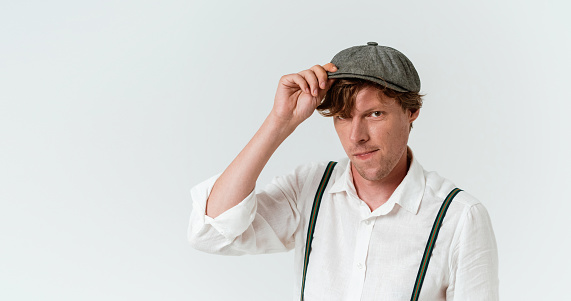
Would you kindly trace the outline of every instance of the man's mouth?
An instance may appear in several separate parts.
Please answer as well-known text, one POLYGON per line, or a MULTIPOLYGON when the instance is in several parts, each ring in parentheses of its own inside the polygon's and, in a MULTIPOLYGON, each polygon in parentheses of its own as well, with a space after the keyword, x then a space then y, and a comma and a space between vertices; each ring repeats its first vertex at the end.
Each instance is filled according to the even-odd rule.
POLYGON ((354 154, 355 157, 361 159, 367 159, 371 157, 378 149, 375 150, 363 152, 358 153, 354 154))

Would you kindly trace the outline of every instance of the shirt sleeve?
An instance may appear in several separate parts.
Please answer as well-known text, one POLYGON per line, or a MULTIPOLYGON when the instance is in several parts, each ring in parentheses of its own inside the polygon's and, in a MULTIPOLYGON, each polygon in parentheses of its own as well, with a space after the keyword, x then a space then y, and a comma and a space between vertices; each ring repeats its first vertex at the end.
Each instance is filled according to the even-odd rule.
POLYGON ((452 257, 453 259, 451 275, 451 283, 447 293, 447 300, 485 300, 494 301, 499 299, 498 258, 496 241, 490 218, 487 211, 483 205, 479 203, 470 207, 461 221, 459 225, 460 229, 458 242, 452 250, 452 257))
POLYGON ((303 180, 308 176, 308 169, 299 168, 292 173, 286 176, 276 178, 262 190, 258 191, 255 190, 237 205, 229 209, 215 218, 205 215, 206 202, 214 184, 220 175, 215 176, 192 188, 191 193, 193 208, 191 213, 188 234, 189 241, 194 248, 205 252, 226 255, 237 255, 282 252, 293 249, 295 245, 294 236, 300 221, 300 214, 296 203, 303 187, 303 180))

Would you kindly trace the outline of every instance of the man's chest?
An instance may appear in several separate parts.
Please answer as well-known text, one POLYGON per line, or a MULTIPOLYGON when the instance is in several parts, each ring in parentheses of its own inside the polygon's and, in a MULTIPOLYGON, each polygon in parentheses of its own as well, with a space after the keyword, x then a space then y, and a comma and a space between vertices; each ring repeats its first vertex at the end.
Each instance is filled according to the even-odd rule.
MULTIPOLYGON (((337 198, 333 195, 326 198, 322 204, 316 224, 311 249, 311 262, 309 266, 307 283, 315 282, 314 293, 327 294, 326 290, 335 289, 348 300, 367 295, 397 296, 406 295, 410 296, 434 221, 439 208, 425 208, 421 214, 411 214, 395 203, 381 210, 383 214, 371 211, 363 201, 337 198)), ((448 221, 435 247, 430 264, 430 269, 423 290, 436 300, 443 295, 448 285, 450 246, 454 232, 454 221, 448 221)))

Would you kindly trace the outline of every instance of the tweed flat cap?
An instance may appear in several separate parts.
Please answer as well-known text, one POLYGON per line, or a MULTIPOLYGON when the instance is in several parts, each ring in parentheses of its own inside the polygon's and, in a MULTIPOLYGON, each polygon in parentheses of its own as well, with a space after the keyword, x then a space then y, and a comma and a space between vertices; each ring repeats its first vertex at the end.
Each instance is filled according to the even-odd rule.
POLYGON ((367 45, 356 46, 343 50, 334 56, 331 62, 339 69, 335 72, 328 72, 328 77, 333 79, 348 78, 355 78, 367 80, 377 83, 385 87, 401 92, 419 92, 421 84, 418 74, 411 61, 403 54, 397 50, 386 46, 380 46, 375 42, 368 42, 367 45))

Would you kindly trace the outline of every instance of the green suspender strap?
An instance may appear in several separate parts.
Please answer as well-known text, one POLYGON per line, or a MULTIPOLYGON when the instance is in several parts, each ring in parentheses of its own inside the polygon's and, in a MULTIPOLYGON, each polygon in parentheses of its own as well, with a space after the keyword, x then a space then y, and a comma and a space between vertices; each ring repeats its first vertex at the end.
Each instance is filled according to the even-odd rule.
POLYGON ((301 287, 301 301, 305 300, 304 299, 304 292, 306 276, 309 258, 310 253, 311 249, 311 245, 317 217, 322 197, 333 170, 337 162, 330 161, 327 166, 323 175, 315 196, 311 214, 308 227, 306 243, 303 270, 303 275, 301 287))
POLYGON ((444 201, 437 216, 430 234, 421 263, 419 269, 413 291, 411 298, 411 301, 417 301, 419 297, 421 288, 423 283, 426 272, 430 259, 442 222, 451 202, 458 193, 463 190, 456 188, 455 187, 448 195, 444 201))

